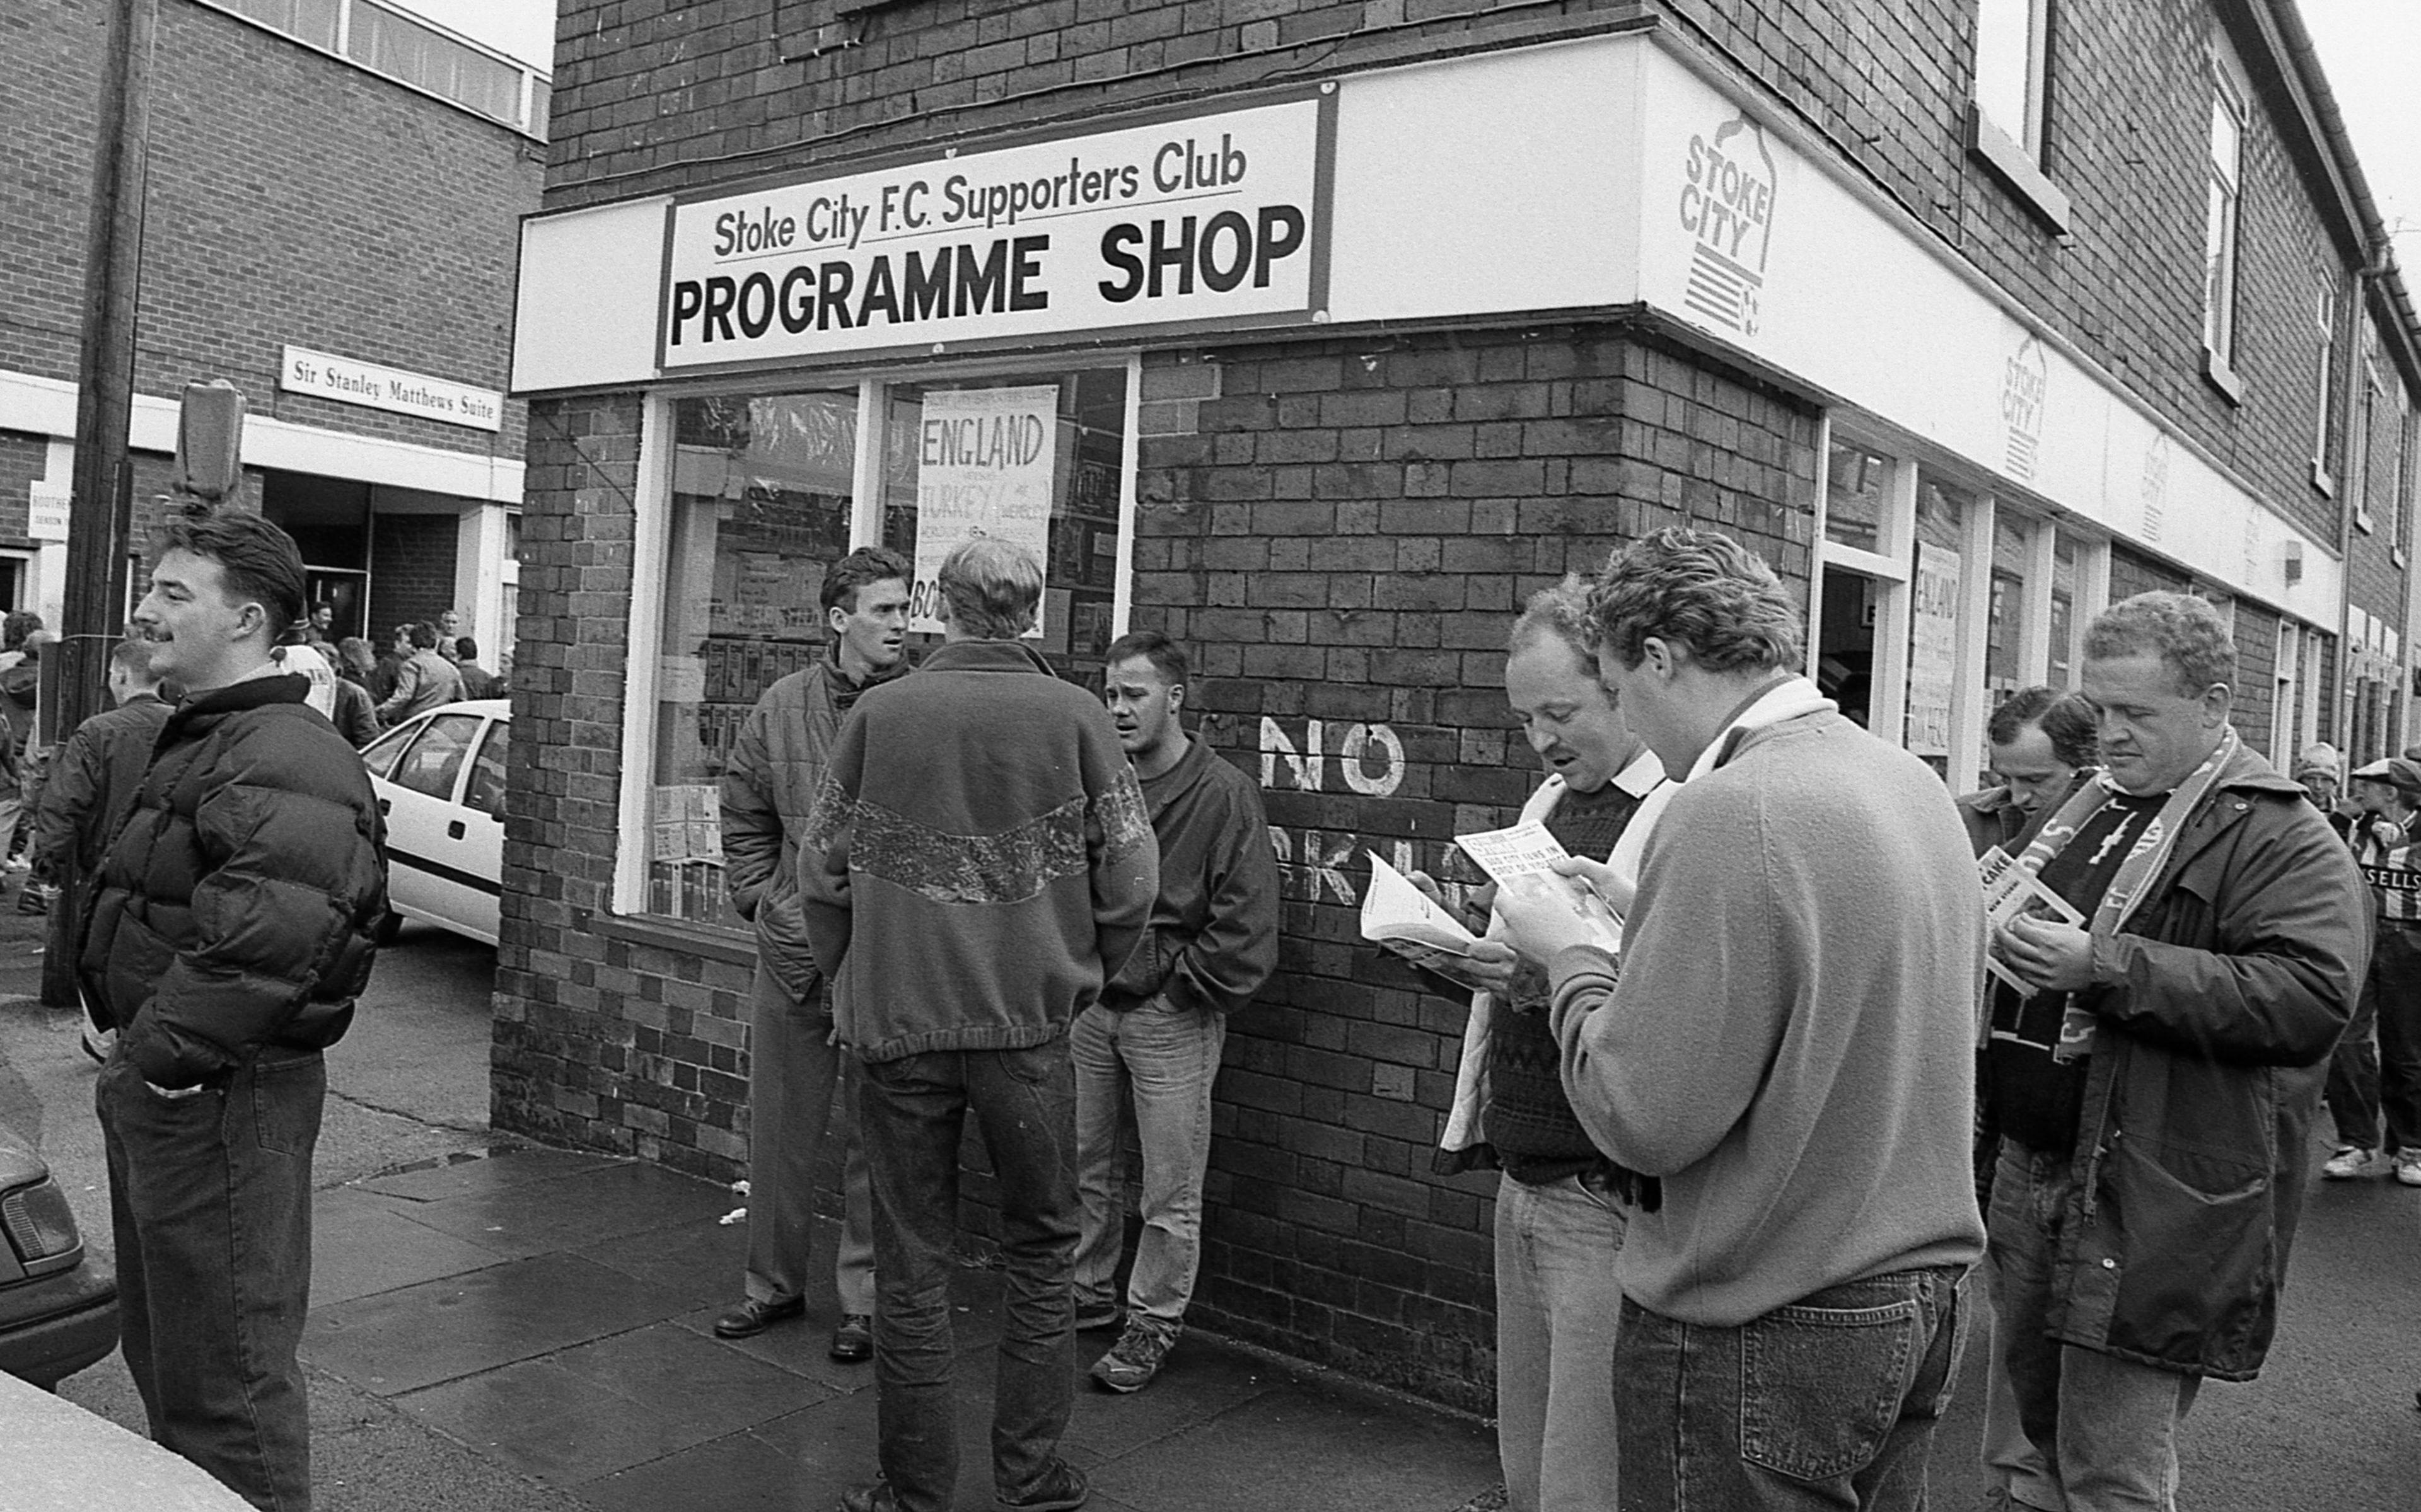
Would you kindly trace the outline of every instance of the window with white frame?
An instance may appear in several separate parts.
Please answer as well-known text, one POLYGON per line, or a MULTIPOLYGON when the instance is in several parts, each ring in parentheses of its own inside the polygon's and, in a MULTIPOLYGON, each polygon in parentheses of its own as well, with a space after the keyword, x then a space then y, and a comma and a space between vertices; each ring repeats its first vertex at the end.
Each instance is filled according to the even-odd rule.
POLYGON ((2039 161, 2042 145, 2050 0, 1978 0, 1976 54, 1975 103, 1980 115, 2002 132, 2030 158, 2039 161))
POLYGON ((205 0, 214 6, 540 139, 546 134, 552 88, 546 74, 400 10, 367 0, 205 0))
POLYGON ((654 646, 654 661, 634 666, 625 749, 647 753, 624 779, 625 834, 634 838, 617 884, 617 909, 713 928, 742 927, 725 891, 718 788, 740 728, 770 685, 825 658, 832 638, 820 595, 828 569, 856 546, 890 545, 914 566, 912 657, 940 642, 929 617, 932 570, 950 546, 974 532, 1023 540, 1042 563, 1046 586, 1034 646, 1067 677, 1098 680, 1102 652, 1123 627, 1121 592, 1131 516, 1130 365, 998 372, 903 382, 818 382, 664 399, 651 427, 633 630, 633 646, 654 646))
POLYGON ((2213 86, 2208 175, 2206 293, 2204 348, 2222 367, 2231 365, 2235 336, 2234 308, 2236 294, 2240 210, 2245 140, 2250 126, 2250 90, 2240 67, 2224 42, 2214 39, 2211 75, 2213 86))
POLYGON ((2369 506, 2371 444, 2384 390, 2374 361, 2366 353, 2363 368, 2363 381, 2350 426, 2345 453, 2344 480, 2357 527, 2368 532, 2375 527, 2369 506))
POLYGON ((2335 346, 2337 298, 2333 276, 2323 273, 2318 284, 2316 294, 2316 376, 2314 395, 2316 419, 2313 439, 2312 460, 2314 482, 2324 490, 2329 489, 2330 431, 2335 392, 2335 346))

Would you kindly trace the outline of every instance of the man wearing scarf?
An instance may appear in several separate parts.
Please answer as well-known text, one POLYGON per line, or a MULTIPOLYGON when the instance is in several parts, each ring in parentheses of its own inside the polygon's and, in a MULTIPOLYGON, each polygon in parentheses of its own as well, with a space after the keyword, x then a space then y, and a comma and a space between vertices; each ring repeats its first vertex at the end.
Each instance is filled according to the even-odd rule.
POLYGON ((1612 559, 1590 596, 1601 678, 1630 726, 1682 783, 1647 841, 1632 901, 1612 867, 1560 863, 1629 907, 1620 967, 1546 891, 1501 888, 1495 904, 1523 956, 1548 964, 1563 1083, 1582 1124, 1610 1161, 1661 1182, 1661 1204, 1632 1210, 1616 1270, 1623 1299, 1613 1368, 1623 1507, 1634 1512, 1922 1507, 1930 1442, 1953 1381, 1965 1280, 1984 1243, 1972 1181, 1974 995, 1984 935, 1974 862, 1950 795, 1929 767, 1849 721, 1804 678, 1800 609, 1765 563, 1718 533, 1669 528, 1612 559))
POLYGON ((2175 1435, 2203 1379, 2252 1380, 2272 1338, 2289 1242, 2308 1178, 2304 1151, 2333 1048, 2351 1019, 2369 955, 2366 890, 2351 855, 2301 789, 2243 744, 2228 722, 2236 650, 2212 606, 2190 595, 2148 592, 2110 608, 2086 632, 2082 691, 2097 707, 2105 775, 2077 791, 2039 827, 2019 862, 2080 912, 2084 925, 2024 917, 2000 931, 1991 948, 2032 992, 1995 991, 1985 1059, 1986 1097, 2005 1138, 1989 1215, 2007 1372, 2027 1436, 2044 1453, 2052 1487, 2012 1491, 2017 1505, 2038 1494, 2050 1512, 2172 1508, 2178 1478, 2175 1435))
MULTIPOLYGON (((721 786, 722 828, 728 887, 735 908, 755 926, 758 958, 751 1001, 750 1079, 751 1135, 748 1239, 743 1299, 712 1325, 721 1338, 747 1337, 804 1311, 819 1150, 843 1071, 823 977, 810 945, 797 880, 797 842, 823 782, 829 751, 844 719, 862 693, 909 671, 903 649, 913 566, 896 551, 871 546, 851 553, 826 573, 819 597, 832 640, 824 659, 771 685, 737 737, 721 786)), ((844 1221, 834 1266, 840 1317, 827 1350, 836 1361, 857 1364, 871 1357, 874 1286, 870 1197, 863 1152, 849 1098, 842 1096, 844 1221)))

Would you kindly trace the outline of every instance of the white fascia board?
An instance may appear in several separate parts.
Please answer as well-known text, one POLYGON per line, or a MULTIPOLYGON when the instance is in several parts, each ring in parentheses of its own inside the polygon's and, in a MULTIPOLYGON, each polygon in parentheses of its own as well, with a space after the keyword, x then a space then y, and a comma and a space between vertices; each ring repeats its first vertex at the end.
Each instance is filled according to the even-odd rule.
MULTIPOLYGON (((242 456, 245 465, 420 490, 475 500, 518 505, 523 500, 524 465, 520 459, 443 449, 391 439, 320 429, 259 414, 248 414, 242 456)), ((74 383, 32 374, 0 371, 0 429, 64 439, 74 435, 77 389, 74 383)), ((130 446, 136 451, 172 455, 176 447, 178 402, 140 394, 134 399, 130 425, 130 446)))

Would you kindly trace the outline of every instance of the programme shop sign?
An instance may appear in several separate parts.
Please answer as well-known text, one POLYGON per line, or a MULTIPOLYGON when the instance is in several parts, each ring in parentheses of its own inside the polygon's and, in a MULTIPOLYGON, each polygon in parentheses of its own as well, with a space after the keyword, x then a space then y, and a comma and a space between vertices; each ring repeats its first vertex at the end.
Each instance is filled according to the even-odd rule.
POLYGON ((672 205, 659 325, 659 365, 667 371, 1157 329, 1287 323, 1310 319, 1324 304, 1332 94, 1308 93, 1294 99, 974 152, 927 156, 876 169, 769 186, 672 205))

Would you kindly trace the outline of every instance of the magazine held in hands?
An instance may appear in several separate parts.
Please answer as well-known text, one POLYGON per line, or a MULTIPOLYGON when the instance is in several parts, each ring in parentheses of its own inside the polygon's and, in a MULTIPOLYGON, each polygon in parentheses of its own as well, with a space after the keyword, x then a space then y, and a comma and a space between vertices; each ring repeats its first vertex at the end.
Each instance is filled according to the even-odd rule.
POLYGON ((1622 942, 1622 922, 1601 897, 1578 878, 1563 876, 1554 870, 1555 864, 1569 858, 1569 852, 1541 823, 1532 820, 1503 829, 1457 836, 1457 844, 1500 888, 1546 885, 1554 895, 1563 897, 1587 925, 1592 943, 1618 955, 1622 942))
MULTIPOLYGON (((2051 920, 2084 927, 2085 920, 2079 911, 2041 883, 2038 877, 1998 846, 1991 847, 1977 861, 1991 936, 2020 917, 2051 920)), ((1990 973, 2023 997, 2032 995, 2035 989, 2007 969, 1993 950, 1987 948, 1984 960, 1990 973)))
POLYGON ((1374 851, 1369 854, 1372 869, 1371 882, 1362 903, 1361 927, 1362 938, 1376 943, 1406 943, 1466 957, 1477 940, 1452 913, 1423 893, 1407 878, 1374 851))

